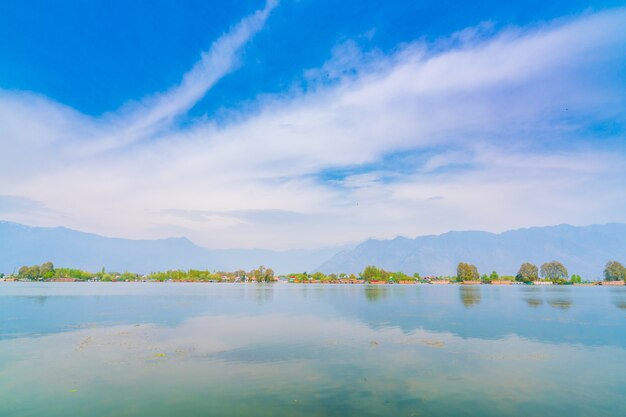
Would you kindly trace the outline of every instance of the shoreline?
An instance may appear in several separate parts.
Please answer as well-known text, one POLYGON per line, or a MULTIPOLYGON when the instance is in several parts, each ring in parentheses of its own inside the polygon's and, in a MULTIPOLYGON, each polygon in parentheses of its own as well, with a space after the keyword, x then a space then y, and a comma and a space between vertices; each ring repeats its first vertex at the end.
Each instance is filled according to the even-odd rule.
POLYGON ((369 286, 388 286, 425 285, 433 285, 437 286, 446 285, 467 287, 478 286, 557 286, 592 287, 600 286, 611 287, 617 287, 626 286, 626 282, 614 281, 599 281, 588 283, 563 284, 548 282, 533 282, 529 283, 519 282, 501 282, 497 283, 481 282, 457 282, 447 281, 439 282, 435 281, 429 282, 327 282, 290 282, 282 281, 260 282, 252 281, 248 282, 216 281, 192 281, 178 280, 156 281, 108 281, 86 280, 52 280, 48 281, 22 280, 0 280, 0 285, 5 284, 21 284, 25 283, 36 284, 69 284, 82 283, 115 284, 229 284, 252 285, 281 285, 285 284, 298 285, 337 285, 348 286, 352 285, 369 286))

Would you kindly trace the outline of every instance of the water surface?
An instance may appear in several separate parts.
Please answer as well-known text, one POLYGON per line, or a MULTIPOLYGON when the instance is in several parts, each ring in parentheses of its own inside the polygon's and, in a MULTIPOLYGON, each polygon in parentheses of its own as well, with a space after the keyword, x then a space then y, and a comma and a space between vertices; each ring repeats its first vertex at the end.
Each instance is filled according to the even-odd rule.
POLYGON ((352 416, 557 416, 626 416, 626 288, 502 286, 227 284, 64 283, 0 283, 0 415, 15 416, 352 416))

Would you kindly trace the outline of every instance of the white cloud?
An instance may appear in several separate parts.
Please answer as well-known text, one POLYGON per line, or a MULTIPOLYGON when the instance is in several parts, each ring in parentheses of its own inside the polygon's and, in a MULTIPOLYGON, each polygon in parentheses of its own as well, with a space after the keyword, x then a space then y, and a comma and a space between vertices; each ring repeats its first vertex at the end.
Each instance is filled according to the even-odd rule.
POLYGON ((268 0, 264 9, 258 11, 242 20, 228 32, 214 42, 210 49, 206 52, 202 53, 201 58, 182 78, 180 84, 163 93, 152 96, 140 103, 123 110, 122 115, 116 115, 108 122, 121 126, 109 135, 108 140, 99 139, 100 149, 103 144, 116 147, 126 145, 135 141, 155 134, 175 117, 187 111, 211 89, 223 76, 234 70, 237 64, 238 53, 241 49, 264 25, 271 11, 277 4, 277 0, 268 0))
MULTIPOLYGON (((626 221, 626 198, 615 190, 626 185, 623 149, 613 151, 587 142, 585 129, 595 122, 626 119, 624 86, 612 68, 624 61, 626 11, 619 9, 528 30, 514 29, 494 34, 467 30, 435 45, 411 44, 391 56, 360 54, 351 43, 335 52, 335 60, 306 74, 316 80, 307 91, 259 101, 254 110, 222 125, 201 121, 186 130, 162 129, 168 122, 194 105, 222 76, 235 67, 237 51, 262 26, 274 3, 244 21, 215 43, 177 87, 117 113, 96 120, 36 96, 0 91, 0 150, 6 159, 0 169, 0 193, 34 199, 64 215, 56 220, 67 226, 106 234, 134 237, 158 237, 176 230, 209 247, 305 247, 359 240, 371 236, 390 237, 468 228, 498 230, 512 227, 566 222, 579 223, 626 221), (384 157, 409 152, 425 155, 412 166, 395 167, 384 157), (344 178, 319 179, 325 170, 357 170, 344 178), (283 222, 250 213, 298 213, 283 222), (319 74, 327 73, 332 80, 327 85, 319 74)), ((55 222, 26 212, 12 215, 9 219, 34 224, 55 222)))

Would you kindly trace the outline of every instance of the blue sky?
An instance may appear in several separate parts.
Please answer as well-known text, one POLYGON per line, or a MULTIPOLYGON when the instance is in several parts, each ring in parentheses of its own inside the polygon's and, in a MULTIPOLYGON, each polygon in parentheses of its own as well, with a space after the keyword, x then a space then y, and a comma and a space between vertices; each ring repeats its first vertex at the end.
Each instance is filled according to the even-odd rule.
POLYGON ((567 222, 581 224, 626 221, 626 171, 624 167, 626 122, 626 12, 618 2, 496 2, 318 1, 304 0, 216 2, 38 1, 0 2, 0 188, 0 218, 37 225, 61 225, 108 235, 143 238, 183 235, 209 247, 311 247, 357 241, 370 237, 388 238, 463 229, 503 230, 511 228, 567 222))
MULTIPOLYGON (((166 89, 177 82, 214 40, 245 16, 262 7, 263 1, 214 2, 208 1, 93 1, 70 0, 58 3, 42 0, 9 1, 0 3, 0 78, 2 88, 34 91, 90 115, 96 115, 115 110, 130 100, 140 100, 146 95, 166 89)), ((618 5, 620 1, 590 2, 586 1, 548 2, 535 0, 506 2, 496 1, 366 1, 283 0, 262 31, 244 47, 242 66, 226 78, 192 110, 191 115, 213 114, 223 107, 236 107, 243 101, 252 100, 259 94, 281 93, 301 80, 304 70, 319 67, 330 58, 332 49, 341 42, 353 40, 366 50, 376 49, 386 53, 391 53, 404 43, 422 39, 433 42, 465 28, 488 22, 497 30, 513 26, 527 26, 618 5)))

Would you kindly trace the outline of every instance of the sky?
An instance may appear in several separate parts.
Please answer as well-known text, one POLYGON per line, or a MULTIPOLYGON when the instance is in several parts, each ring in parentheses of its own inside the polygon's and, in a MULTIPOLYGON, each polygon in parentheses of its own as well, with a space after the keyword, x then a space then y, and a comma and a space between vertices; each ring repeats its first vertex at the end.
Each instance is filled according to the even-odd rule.
POLYGON ((208 248, 247 248, 290 249, 340 245, 375 238, 411 237, 455 230, 503 231, 516 228, 567 223, 577 225, 626 221, 626 9, 623 2, 467 1, 333 1, 327 0, 236 1, 83 1, 7 0, 0 3, 0 219, 36 226, 62 226, 108 236, 147 239, 182 236, 208 248))

